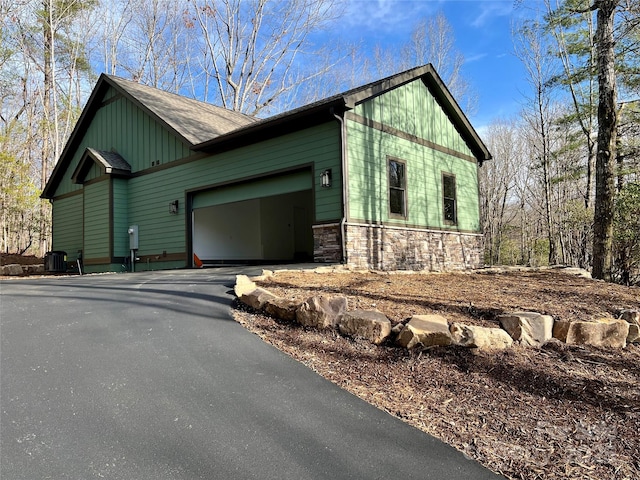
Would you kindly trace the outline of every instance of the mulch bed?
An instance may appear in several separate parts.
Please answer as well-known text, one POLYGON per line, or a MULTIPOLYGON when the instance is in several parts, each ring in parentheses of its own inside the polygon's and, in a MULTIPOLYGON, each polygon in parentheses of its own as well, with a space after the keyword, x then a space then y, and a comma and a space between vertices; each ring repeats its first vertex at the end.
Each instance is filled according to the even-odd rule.
MULTIPOLYGON (((498 352, 475 352, 459 347, 435 348, 423 351, 405 351, 388 342, 380 347, 358 340, 341 337, 335 330, 318 331, 283 322, 255 312, 237 304, 236 319, 264 339, 338 385, 408 423, 447 442, 494 471, 513 479, 640 479, 640 347, 632 344, 622 351, 570 346, 554 340, 538 350, 518 346, 498 352)), ((496 327, 498 314, 515 310, 534 310, 566 321, 616 315, 623 309, 640 309, 640 289, 603 283, 552 270, 537 272, 529 272, 419 275, 413 274, 280 272, 259 284, 280 296, 301 300, 316 294, 338 294, 347 296, 350 308, 379 309, 396 324, 415 314, 438 313, 453 321, 496 327)))

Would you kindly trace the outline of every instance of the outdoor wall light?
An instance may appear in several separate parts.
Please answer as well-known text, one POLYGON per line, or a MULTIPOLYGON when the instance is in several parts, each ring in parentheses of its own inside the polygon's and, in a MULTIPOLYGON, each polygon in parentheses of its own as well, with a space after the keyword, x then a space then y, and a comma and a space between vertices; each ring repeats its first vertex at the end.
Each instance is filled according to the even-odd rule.
POLYGON ((169 203, 169 213, 172 214, 177 214, 178 212, 179 200, 175 200, 169 203))
POLYGON ((327 187, 325 188, 331 187, 332 179, 332 173, 331 169, 326 169, 328 170, 323 171, 321 175, 321 183, 322 187, 327 187))

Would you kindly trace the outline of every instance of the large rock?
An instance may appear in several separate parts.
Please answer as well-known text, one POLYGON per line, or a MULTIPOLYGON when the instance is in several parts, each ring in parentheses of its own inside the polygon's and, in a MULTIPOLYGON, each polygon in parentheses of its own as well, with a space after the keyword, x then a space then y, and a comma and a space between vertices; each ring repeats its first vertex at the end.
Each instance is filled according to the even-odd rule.
POLYGON ((44 269, 44 265, 42 264, 33 264, 35 265, 30 265, 26 266, 26 273, 30 275, 40 274, 44 274, 45 270, 44 269))
POLYGON ((248 276, 244 275, 236 275, 236 280, 234 290, 235 295, 239 298, 244 294, 250 293, 255 290, 257 286, 248 276))
POLYGON ((500 328, 491 328, 453 323, 450 329, 451 334, 456 344, 465 347, 483 349, 503 349, 512 346, 513 340, 509 334, 504 330, 500 328))
POLYGON ((594 322, 576 321, 570 324, 566 339, 566 343, 572 345, 589 345, 597 347, 618 348, 624 348, 629 334, 629 323, 623 320, 606 319, 594 322))
POLYGON ((513 312, 513 313, 501 315, 498 318, 503 329, 511 336, 513 340, 524 346, 540 347, 553 337, 553 331, 554 321, 552 317, 535 312, 513 312))
POLYGON ((9 264, 1 267, 1 274, 7 276, 14 276, 23 275, 24 272, 22 266, 18 264, 9 264))
POLYGON ((407 322, 399 333, 397 341, 400 346, 410 349, 420 345, 425 347, 438 346, 445 346, 453 344, 454 342, 450 332, 447 320, 443 316, 435 315, 415 315, 407 322))
POLYGON ((259 287, 247 293, 240 294, 239 300, 243 303, 257 310, 262 310, 265 303, 270 299, 276 298, 276 296, 267 290, 259 287))
POLYGON ((553 329, 553 338, 554 338, 563 342, 566 342, 567 334, 568 334, 569 328, 572 322, 565 320, 558 320, 554 322, 553 329))
POLYGON ((382 312, 369 310, 353 310, 355 311, 346 312, 338 322, 338 327, 341 333, 348 336, 363 338, 377 345, 381 344, 391 333, 391 323, 388 319, 382 312))
POLYGON ((347 310, 347 301, 346 297, 336 296, 315 296, 309 298, 299 306, 296 312, 296 321, 302 325, 319 328, 333 327, 338 323, 347 310))
POLYGON ((296 318, 296 311, 299 305, 298 303, 286 298, 278 297, 271 298, 267 298, 262 307, 267 314, 279 319, 293 322, 296 318))

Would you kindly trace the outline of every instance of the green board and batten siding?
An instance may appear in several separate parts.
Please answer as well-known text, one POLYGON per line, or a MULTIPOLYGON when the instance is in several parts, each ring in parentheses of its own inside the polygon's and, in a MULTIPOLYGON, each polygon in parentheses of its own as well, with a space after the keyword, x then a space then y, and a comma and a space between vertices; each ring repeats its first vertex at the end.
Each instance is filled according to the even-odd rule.
POLYGON ((422 81, 417 80, 357 105, 352 114, 347 116, 348 138, 349 220, 405 226, 472 232, 479 232, 479 214, 477 174, 477 164, 472 158, 472 153, 460 134, 422 81), (407 219, 390 218, 388 203, 388 175, 387 162, 390 157, 406 163, 407 195, 407 219), (442 173, 456 175, 458 223, 453 226, 446 224, 443 217, 442 196, 442 173), (427 139, 438 147, 417 143, 415 139, 427 139))
POLYGON ((126 179, 116 178, 112 180, 112 199, 113 221, 113 256, 120 257, 124 257, 128 256, 130 252, 129 247, 129 243, 128 228, 129 224, 128 217, 128 185, 126 179))
POLYGON ((52 247, 52 251, 65 251, 72 260, 76 259, 77 252, 83 249, 83 221, 81 212, 83 211, 83 195, 75 195, 67 198, 60 199, 55 202, 52 214, 52 236, 53 240, 52 247))
MULTIPOLYGON (((337 122, 296 132, 262 142, 186 163, 145 175, 129 179, 129 222, 139 224, 140 254, 145 255, 163 251, 172 252, 184 252, 186 248, 185 227, 185 192, 201 190, 205 193, 208 188, 218 186, 226 189, 229 184, 273 172, 284 172, 315 163, 316 222, 340 219, 341 205, 339 182, 335 182, 336 188, 321 189, 318 171, 327 167, 338 173, 340 166, 340 147, 337 122), (179 215, 169 214, 169 202, 179 200, 179 215)), ((273 194, 270 181, 256 182, 252 187, 257 189, 250 195, 254 198, 273 194)), ((219 200, 206 200, 207 196, 212 194, 202 193, 202 198, 196 201, 195 207, 215 203, 219 200)), ((313 188, 309 180, 307 189, 313 188)))
MULTIPOLYGON (((152 167, 152 162, 162 164, 178 159, 184 158, 194 155, 189 146, 176 137, 124 96, 115 94, 114 88, 110 88, 105 97, 111 99, 103 102, 103 106, 97 110, 94 117, 79 143, 69 167, 56 190, 56 196, 62 195, 82 189, 82 185, 77 185, 72 182, 71 176, 81 159, 87 147, 105 151, 117 151, 131 166, 133 173, 152 167)), ((86 180, 91 179, 88 175, 86 180)))
POLYGON ((110 216, 109 185, 109 180, 84 185, 84 243, 83 256, 85 260, 98 258, 105 259, 110 259, 110 225, 109 220, 110 216))
MULTIPOLYGON (((338 220, 341 214, 340 157, 339 127, 335 121, 197 160, 187 146, 130 101, 110 88, 103 102, 79 143, 72 160, 56 190, 54 201, 55 248, 74 253, 81 249, 88 264, 94 259, 129 256, 127 227, 131 224, 139 225, 139 256, 187 253, 186 217, 185 206, 186 192, 233 183, 247 178, 314 165, 316 173, 330 167, 334 172, 334 189, 320 189, 319 173, 307 181, 309 190, 315 182, 316 222, 338 220), (94 180, 83 185, 73 184, 71 177, 87 147, 108 151, 115 150, 131 165, 133 177, 126 179, 100 179, 101 171, 97 165, 93 166, 84 181, 94 180), (178 215, 169 213, 169 203, 179 200, 178 215), (84 242, 82 219, 78 219, 78 212, 84 212, 84 242), (113 198, 109 201, 110 181, 113 198), (109 225, 111 207, 113 225, 109 225), (165 165, 177 160, 182 160, 174 165, 165 165), (72 213, 74 220, 66 219, 72 213), (151 164, 159 161, 160 167, 151 164)), ((185 261, 177 261, 172 266, 185 265, 185 261)))

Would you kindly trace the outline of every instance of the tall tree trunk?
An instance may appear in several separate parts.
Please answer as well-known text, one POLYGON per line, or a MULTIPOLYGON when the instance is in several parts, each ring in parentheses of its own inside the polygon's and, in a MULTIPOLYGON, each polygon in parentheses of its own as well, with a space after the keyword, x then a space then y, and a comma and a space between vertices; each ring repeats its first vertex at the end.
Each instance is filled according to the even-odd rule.
MULTIPOLYGON (((43 6, 42 23, 44 44, 43 61, 44 59, 43 72, 43 98, 44 122, 42 136, 41 181, 41 189, 45 186, 48 178, 49 162, 51 151, 51 144, 50 125, 52 112, 51 103, 53 86, 53 49, 54 43, 52 23, 52 7, 49 0, 43 0, 43 6)), ((40 230, 39 234, 40 252, 42 255, 47 250, 48 236, 48 205, 43 199, 40 204, 40 230)))
POLYGON ((593 4, 597 11, 596 41, 598 50, 598 78, 599 88, 597 153, 596 158, 596 187, 594 225, 593 264, 592 277, 611 281, 613 259, 612 255, 613 233, 613 214, 615 195, 615 170, 617 126, 616 97, 616 85, 614 51, 614 39, 613 34, 615 10, 619 0, 599 0, 593 4))

